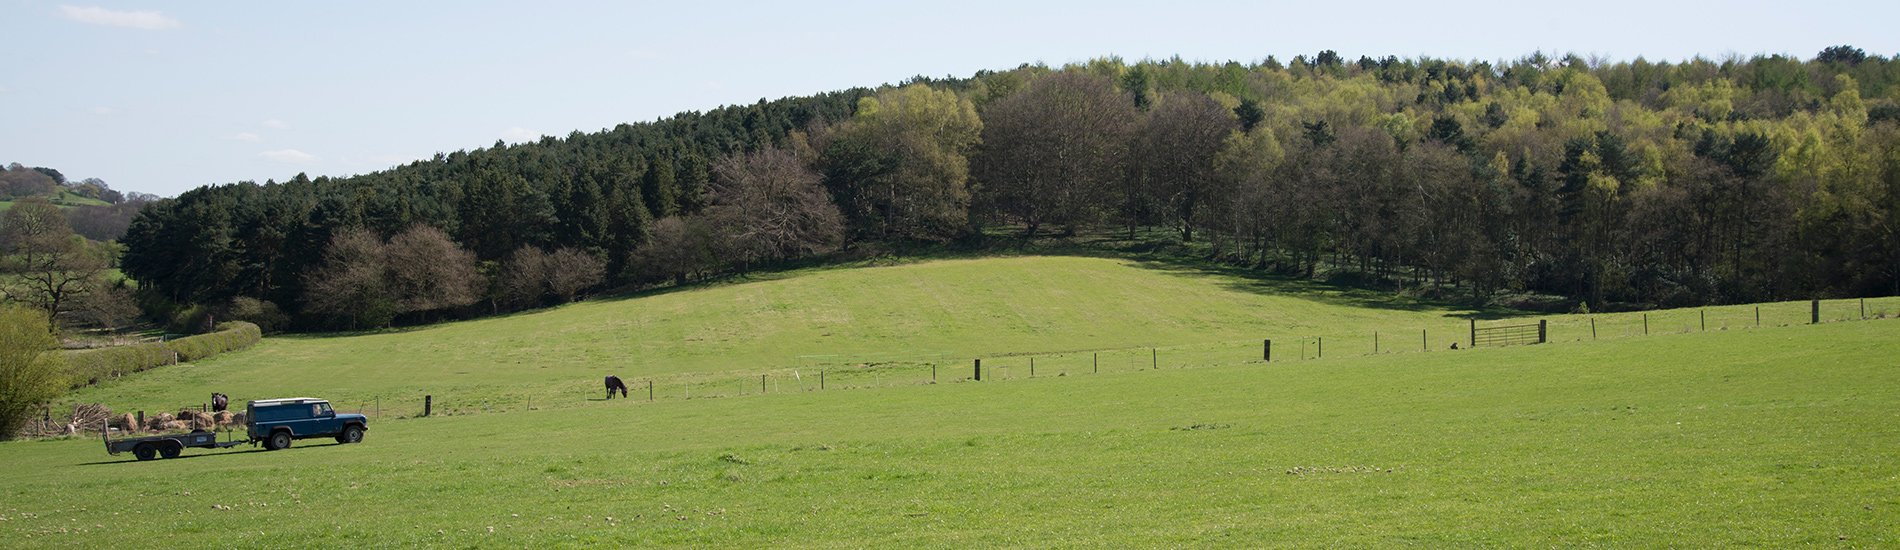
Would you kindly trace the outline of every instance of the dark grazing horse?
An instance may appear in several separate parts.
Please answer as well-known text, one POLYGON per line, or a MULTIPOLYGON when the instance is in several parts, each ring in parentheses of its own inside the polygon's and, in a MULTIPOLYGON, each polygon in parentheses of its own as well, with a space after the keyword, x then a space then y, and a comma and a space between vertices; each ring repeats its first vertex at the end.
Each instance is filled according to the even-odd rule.
POLYGON ((616 376, 610 375, 605 377, 605 384, 607 392, 607 398, 610 399, 613 397, 615 391, 618 390, 622 397, 626 397, 628 389, 624 382, 616 376))
POLYGON ((227 410, 229 402, 229 397, 221 393, 214 392, 212 395, 212 410, 215 412, 222 412, 227 410))

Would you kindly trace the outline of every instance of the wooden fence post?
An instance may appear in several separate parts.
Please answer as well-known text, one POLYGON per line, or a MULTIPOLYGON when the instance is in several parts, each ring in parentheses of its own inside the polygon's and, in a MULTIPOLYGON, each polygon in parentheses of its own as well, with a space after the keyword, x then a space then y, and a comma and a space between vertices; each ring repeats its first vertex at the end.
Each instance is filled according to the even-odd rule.
POLYGON ((1475 318, 1470 320, 1470 333, 1471 331, 1470 347, 1475 348, 1476 334, 1475 318))
POLYGON ((1429 342, 1428 333, 1426 329, 1421 329, 1421 351, 1429 351, 1429 342))
POLYGON ((980 359, 974 359, 974 381, 980 381, 982 380, 981 376, 982 372, 980 359))
POLYGON ((1701 331, 1706 331, 1706 310, 1699 310, 1701 322, 1701 331))
POLYGON ((1093 355, 1092 364, 1094 373, 1099 373, 1099 352, 1095 352, 1093 355))
POLYGON ((1158 348, 1151 348, 1151 369, 1158 369, 1158 348))
POLYGON ((767 375, 761 375, 761 393, 767 393, 767 375))
POLYGON ((1323 358, 1323 337, 1316 337, 1316 358, 1323 358))
POLYGON ((1271 340, 1266 338, 1263 342, 1263 362, 1271 362, 1271 340))
POLYGON ((1374 354, 1377 355, 1379 348, 1379 332, 1375 330, 1373 343, 1374 345, 1374 354))
POLYGON ((1760 318, 1760 307, 1756 305, 1755 310, 1755 327, 1759 328, 1761 323, 1760 318))
POLYGON ((1539 324, 1539 338, 1538 343, 1547 343, 1547 320, 1540 319, 1539 324))
POLYGON ((1811 300, 1811 324, 1818 324, 1820 317, 1820 302, 1817 298, 1816 300, 1811 300))
POLYGON ((428 395, 425 395, 425 408, 423 414, 424 417, 430 416, 432 411, 432 396, 428 395))
POLYGON ((1644 329, 1643 333, 1646 337, 1649 333, 1649 328, 1647 312, 1642 315, 1643 329, 1644 329))
POLYGON ((649 379, 648 383, 649 387, 649 400, 650 402, 655 400, 654 384, 653 380, 649 379))
POLYGON ((1035 360, 1033 356, 1029 358, 1030 375, 1031 379, 1035 377, 1035 360))

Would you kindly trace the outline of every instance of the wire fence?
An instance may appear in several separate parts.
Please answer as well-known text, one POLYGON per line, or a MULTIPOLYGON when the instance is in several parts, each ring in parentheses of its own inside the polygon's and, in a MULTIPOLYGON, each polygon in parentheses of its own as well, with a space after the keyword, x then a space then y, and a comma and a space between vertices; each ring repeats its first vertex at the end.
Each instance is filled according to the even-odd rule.
MULTIPOLYGON (((379 419, 507 413, 574 408, 628 401, 646 402, 728 398, 816 391, 847 390, 981 381, 985 382, 1247 364, 1291 362, 1383 354, 1427 352, 1472 346, 1474 321, 1448 316, 1443 322, 1426 325, 1369 327, 1360 331, 1273 335, 1257 340, 1220 341, 1195 344, 959 357, 950 351, 916 350, 884 354, 794 356, 796 367, 746 372, 692 373, 626 378, 627 394, 608 393, 598 378, 508 390, 482 386, 414 388, 394 393, 345 393, 328 397, 335 410, 379 419)), ((1476 328, 1544 323, 1546 342, 1576 341, 1892 318, 1900 317, 1900 297, 1789 302, 1650 311, 1522 317, 1475 321, 1476 328)), ((189 404, 177 410, 201 410, 205 404, 189 404)))

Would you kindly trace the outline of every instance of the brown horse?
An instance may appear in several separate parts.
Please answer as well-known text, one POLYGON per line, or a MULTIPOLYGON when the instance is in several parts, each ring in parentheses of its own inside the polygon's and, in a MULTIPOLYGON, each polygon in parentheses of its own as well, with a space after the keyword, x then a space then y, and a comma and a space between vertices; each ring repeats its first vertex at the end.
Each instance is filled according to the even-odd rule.
POLYGON ((626 397, 628 389, 626 385, 616 376, 610 375, 605 377, 605 384, 607 391, 607 398, 610 399, 614 396, 614 392, 618 390, 622 397, 626 397))

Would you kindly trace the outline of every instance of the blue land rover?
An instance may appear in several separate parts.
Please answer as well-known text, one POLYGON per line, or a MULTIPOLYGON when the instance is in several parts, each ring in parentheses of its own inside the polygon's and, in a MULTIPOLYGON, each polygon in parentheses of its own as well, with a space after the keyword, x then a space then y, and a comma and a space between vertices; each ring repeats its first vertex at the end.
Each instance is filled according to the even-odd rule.
POLYGON ((293 440, 321 437, 332 437, 340 443, 357 443, 361 441, 367 428, 367 418, 359 414, 336 414, 327 400, 302 397, 251 401, 247 405, 246 423, 251 442, 261 442, 268 451, 288 448, 293 440))

